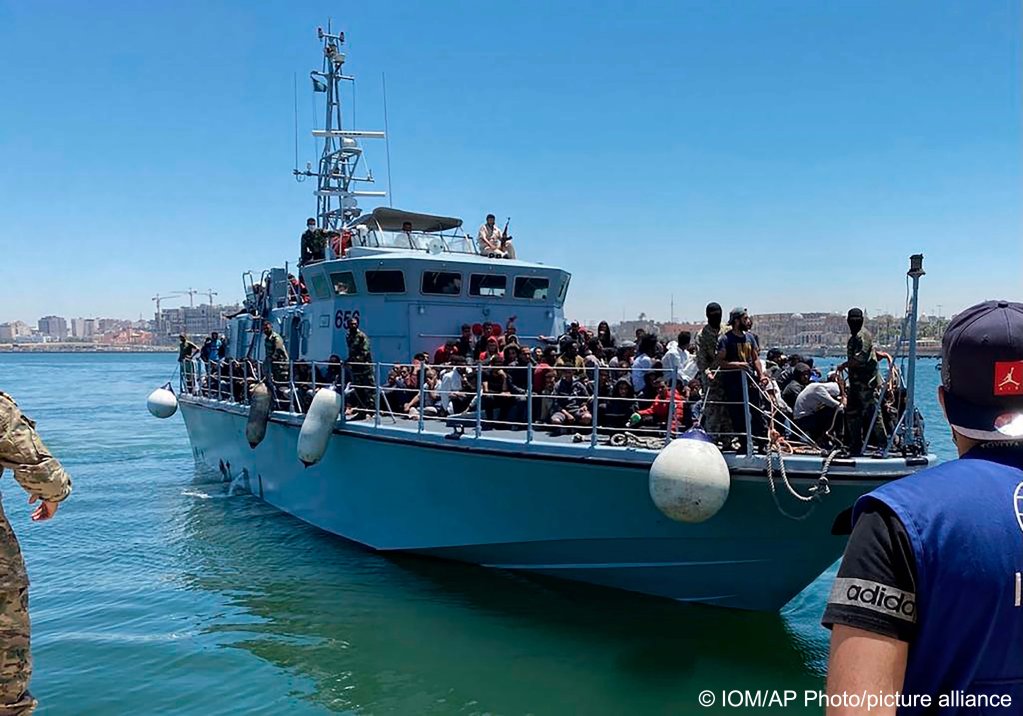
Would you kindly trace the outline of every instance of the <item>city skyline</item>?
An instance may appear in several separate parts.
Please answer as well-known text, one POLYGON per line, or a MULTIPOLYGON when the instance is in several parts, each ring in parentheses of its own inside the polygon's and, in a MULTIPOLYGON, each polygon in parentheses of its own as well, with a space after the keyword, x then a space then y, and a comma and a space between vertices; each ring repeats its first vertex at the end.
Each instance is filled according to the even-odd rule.
MULTIPOLYGON (((966 10, 954 4, 829 6, 809 3, 790 8, 682 3, 665 6, 600 5, 583 14, 547 4, 427 6, 411 3, 350 7, 338 25, 349 34, 350 69, 360 80, 354 126, 383 129, 380 73, 387 74, 391 177, 381 143, 366 143, 366 160, 397 207, 460 216, 472 234, 488 211, 511 219, 520 257, 563 267, 574 275, 566 310, 569 317, 618 319, 644 311, 669 312, 665 297, 674 292, 676 317, 698 318, 709 300, 762 312, 840 310, 852 305, 900 312, 907 255, 926 255, 922 302, 950 314, 978 300, 1019 296, 1022 255, 1019 4, 993 1, 966 10), (479 27, 498 28, 509 41, 495 44, 479 27), (439 48, 436 36, 461 38, 439 48)), ((222 300, 241 299, 241 272, 298 260, 299 234, 315 204, 310 185, 294 183, 293 80, 299 75, 299 163, 315 158, 307 131, 320 123, 305 80, 319 59, 309 52, 316 28, 337 8, 328 3, 258 7, 230 0, 211 6, 191 2, 130 13, 125 6, 68 6, 54 14, 45 3, 7 5, 0 28, 0 52, 5 61, 4 104, 19 110, 0 114, 0 144, 13 171, 0 176, 0 238, 7 270, 0 294, 0 319, 13 320, 46 314, 151 315, 154 294, 185 286, 213 287, 222 300), (73 64, 38 37, 79 37, 73 64), (53 202, 53 167, 60 167, 61 201, 53 202), (246 41, 224 42, 227 28, 246 41)))

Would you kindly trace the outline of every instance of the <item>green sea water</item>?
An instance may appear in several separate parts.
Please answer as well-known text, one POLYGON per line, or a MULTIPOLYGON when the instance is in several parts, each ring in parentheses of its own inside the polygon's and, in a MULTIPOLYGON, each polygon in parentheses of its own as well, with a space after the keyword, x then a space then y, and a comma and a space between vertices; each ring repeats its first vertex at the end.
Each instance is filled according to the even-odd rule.
MULTIPOLYGON (((75 492, 50 523, 31 524, 25 496, 9 476, 0 482, 5 509, 21 540, 30 575, 35 662, 34 690, 44 714, 626 714, 753 713, 737 709, 701 708, 696 699, 701 690, 763 689, 819 690, 824 686, 828 633, 818 625, 834 566, 776 615, 695 606, 436 561, 373 554, 276 511, 247 494, 231 494, 218 473, 195 466, 180 416, 159 422, 144 408, 147 392, 170 378, 176 365, 172 355, 4 354, 0 356, 0 389, 13 394, 74 477, 75 492)), ((917 383, 933 451, 946 460, 954 455, 934 397, 938 378, 934 359, 920 361, 917 383)), ((820 708, 788 709, 820 714, 820 708)))

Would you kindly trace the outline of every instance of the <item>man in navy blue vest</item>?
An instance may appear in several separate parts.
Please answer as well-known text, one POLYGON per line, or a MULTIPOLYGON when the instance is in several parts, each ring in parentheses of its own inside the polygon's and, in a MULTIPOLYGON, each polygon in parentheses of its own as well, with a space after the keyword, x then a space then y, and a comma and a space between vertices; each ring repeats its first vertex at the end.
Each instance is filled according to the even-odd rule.
POLYGON ((1023 304, 993 300, 967 308, 950 323, 942 341, 942 384, 939 395, 960 458, 885 485, 857 501, 853 513, 853 530, 822 620, 832 631, 828 679, 829 715, 867 714, 867 706, 843 695, 888 694, 884 707, 870 709, 869 714, 1023 714, 1023 366, 1023 304))

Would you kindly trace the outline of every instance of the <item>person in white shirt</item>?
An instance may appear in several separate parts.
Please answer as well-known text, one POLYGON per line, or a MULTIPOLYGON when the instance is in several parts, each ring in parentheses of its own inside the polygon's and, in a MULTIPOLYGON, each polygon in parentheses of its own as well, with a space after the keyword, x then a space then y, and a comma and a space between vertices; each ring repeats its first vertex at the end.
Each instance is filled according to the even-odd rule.
POLYGON ((437 389, 439 406, 445 415, 452 415, 463 409, 465 401, 461 392, 463 388, 463 374, 466 369, 463 364, 452 362, 452 367, 442 375, 437 389))
POLYGON ((666 351, 661 360, 664 371, 665 381, 670 385, 672 373, 676 376, 676 385, 680 387, 687 385, 695 376, 698 370, 695 358, 689 351, 691 340, 691 333, 687 331, 681 331, 676 340, 669 342, 666 351))
POLYGON ((477 237, 479 252, 484 255, 515 259, 515 252, 510 237, 505 236, 504 232, 496 226, 496 217, 492 214, 487 214, 485 223, 480 227, 477 237))
POLYGON ((638 394, 644 390, 645 386, 645 374, 651 369, 653 361, 652 357, 657 345, 657 337, 652 334, 644 334, 638 346, 638 352, 632 363, 631 370, 631 378, 634 390, 638 394))
POLYGON ((845 398, 838 383, 834 382, 825 382, 821 383, 809 383, 799 394, 795 402, 794 415, 797 426, 818 444, 824 439, 835 423, 837 414, 844 408, 845 398))

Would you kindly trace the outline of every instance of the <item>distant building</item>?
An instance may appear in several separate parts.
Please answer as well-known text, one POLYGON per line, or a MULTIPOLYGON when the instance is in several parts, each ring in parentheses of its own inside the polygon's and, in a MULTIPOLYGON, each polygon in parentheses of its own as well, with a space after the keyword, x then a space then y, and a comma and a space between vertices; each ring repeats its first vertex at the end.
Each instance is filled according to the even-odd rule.
POLYGON ((175 340, 182 332, 191 335, 203 335, 215 331, 222 333, 226 331, 227 323, 225 316, 240 311, 241 307, 237 304, 229 305, 216 305, 203 304, 193 307, 182 307, 162 309, 155 319, 156 339, 160 342, 175 340))
POLYGON ((57 316, 44 316, 38 320, 38 329, 41 334, 59 340, 66 340, 68 337, 68 326, 65 318, 57 316))
POLYGON ((107 333, 130 326, 131 321, 123 319, 105 318, 94 319, 96 322, 94 332, 97 333, 107 333))
POLYGON ((812 349, 832 347, 844 345, 848 337, 848 330, 844 314, 821 312, 807 312, 805 313, 774 313, 753 315, 753 332, 758 336, 761 348, 778 347, 812 349))
POLYGON ((84 339, 84 318, 72 318, 70 321, 70 337, 77 339, 84 339))
POLYGON ((32 336, 33 331, 29 325, 21 321, 14 321, 12 322, 0 324, 0 342, 9 343, 15 342, 19 339, 24 339, 32 336))
POLYGON ((97 334, 97 320, 92 318, 83 319, 83 338, 88 339, 94 338, 97 334))

